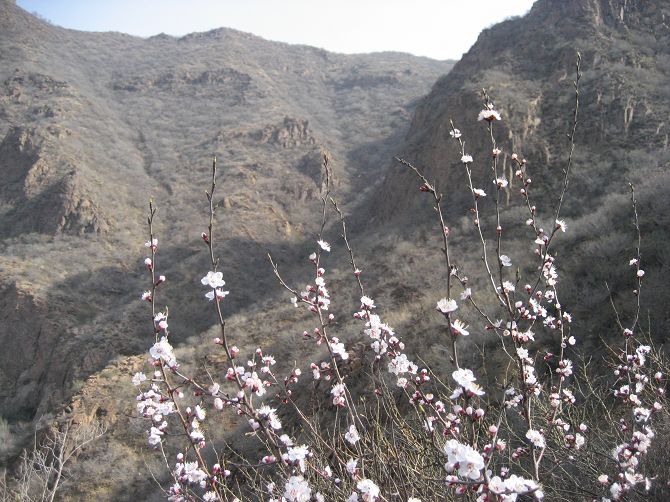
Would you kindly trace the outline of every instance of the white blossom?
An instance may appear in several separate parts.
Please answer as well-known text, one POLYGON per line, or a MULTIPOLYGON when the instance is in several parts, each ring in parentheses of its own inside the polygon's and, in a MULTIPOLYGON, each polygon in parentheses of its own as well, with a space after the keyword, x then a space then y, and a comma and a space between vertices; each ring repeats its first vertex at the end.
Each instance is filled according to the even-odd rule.
MULTIPOLYGON (((484 392, 479 385, 475 383, 476 379, 471 369, 461 368, 452 372, 452 377, 460 387, 470 394, 482 396, 484 392)), ((460 396, 460 388, 452 396, 452 400, 460 396)))
POLYGON ((451 299, 443 298, 437 302, 436 309, 440 312, 446 315, 446 314, 454 311, 458 309, 458 306, 455 300, 451 299))
POLYGON ((333 353, 340 356, 342 360, 346 360, 350 357, 344 345, 344 344, 334 337, 330 343, 330 347, 333 353))
POLYGON ((530 440, 533 445, 538 448, 544 448, 546 445, 544 437, 541 432, 537 431, 538 430, 529 429, 526 434, 526 438, 530 440))
POLYGON ((133 385, 137 386, 141 384, 143 382, 147 380, 147 379, 146 375, 142 372, 136 372, 132 378, 132 381, 133 385))
POLYGON ((164 433, 159 429, 155 427, 152 426, 150 432, 149 439, 149 443, 151 446, 155 446, 159 444, 162 440, 162 437, 164 433))
POLYGON ((291 476, 287 481, 285 487, 284 496, 288 502, 309 502, 311 495, 311 489, 307 481, 301 476, 291 476))
POLYGON ((485 466, 485 461, 481 454, 468 445, 462 444, 455 439, 451 439, 446 442, 443 449, 447 457, 448 465, 453 466, 458 465, 458 475, 471 480, 478 480, 481 476, 481 471, 485 466))
POLYGON ((174 367, 176 364, 176 358, 173 351, 173 347, 169 343, 166 337, 162 336, 160 341, 155 343, 150 349, 150 353, 151 357, 155 360, 162 360, 170 367, 174 367))
POLYGON ((345 433, 345 438, 349 443, 353 445, 354 444, 360 440, 360 437, 356 428, 354 424, 350 425, 349 429, 347 433, 345 433))
POLYGON ((301 445, 299 446, 289 446, 286 452, 282 456, 283 460, 290 465, 299 465, 300 471, 304 473, 306 469, 305 461, 310 455, 309 448, 305 445, 301 445))
POLYGON ((229 293, 229 291, 224 291, 220 288, 216 288, 216 289, 210 291, 205 294, 205 295, 208 300, 213 301, 215 297, 219 300, 225 298, 229 293))
POLYGON ((501 117, 500 113, 492 108, 487 107, 486 109, 481 110, 478 116, 478 121, 486 120, 488 122, 501 120, 501 117))
POLYGON ((380 493, 380 489, 374 482, 369 479, 363 479, 357 483, 357 489, 361 492, 363 501, 366 502, 373 502, 378 499, 380 493))
POLYGON ((214 289, 224 287, 225 283, 222 272, 216 272, 210 271, 201 279, 201 283, 214 289))
POLYGON ((374 300, 366 296, 362 296, 360 300, 362 307, 369 310, 370 309, 375 308, 374 300))
POLYGON ((461 321, 457 319, 452 322, 452 332, 457 335, 466 336, 470 335, 468 329, 467 331, 467 326, 461 321))

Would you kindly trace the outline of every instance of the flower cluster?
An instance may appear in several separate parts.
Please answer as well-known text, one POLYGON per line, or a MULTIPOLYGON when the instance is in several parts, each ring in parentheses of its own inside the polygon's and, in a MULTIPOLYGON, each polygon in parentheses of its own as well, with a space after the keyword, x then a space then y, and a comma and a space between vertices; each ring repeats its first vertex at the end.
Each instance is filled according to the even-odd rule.
MULTIPOLYGON (((487 156, 489 193, 473 185, 472 171, 481 158, 466 152, 462 132, 452 125, 450 135, 460 148, 458 169, 464 171, 471 196, 464 213, 482 256, 482 280, 470 281, 450 246, 455 227, 442 213, 439 188, 408 163, 421 180, 419 190, 432 199, 439 221, 439 236, 446 265, 444 290, 432 300, 442 326, 449 369, 424 367, 420 347, 407 348, 400 334, 382 320, 383 299, 366 294, 346 233, 343 214, 329 194, 329 180, 322 198, 322 227, 308 258, 312 271, 304 289, 287 285, 271 258, 274 275, 291 296, 291 302, 308 320, 300 338, 319 347, 320 358, 297 362, 279 361, 259 348, 239 348, 230 341, 220 302, 229 294, 213 250, 215 165, 208 197, 211 224, 201 237, 209 252, 208 273, 200 280, 219 330, 212 346, 221 352, 199 376, 188 376, 170 341, 167 309, 157 313, 155 297, 167 278, 157 274, 157 241, 150 226, 155 210, 150 206, 148 253, 144 263, 152 282, 139 298, 151 306, 154 339, 149 350, 150 373, 136 372, 131 381, 138 387, 137 412, 148 421, 148 442, 165 455, 164 442, 179 436, 185 443, 171 472, 170 500, 240 500, 250 493, 277 502, 306 502, 332 500, 372 502, 397 498, 401 487, 408 502, 422 502, 447 489, 458 495, 470 494, 479 502, 543 499, 545 490, 554 492, 560 475, 554 467, 589 458, 591 422, 587 427, 576 406, 584 401, 583 386, 573 384, 581 379, 577 338, 571 332, 572 316, 559 299, 564 282, 554 242, 569 230, 558 205, 544 226, 545 210, 535 205, 529 163, 515 152, 509 155, 495 142, 494 125, 503 119, 487 96, 478 117, 491 141, 487 156), (336 321, 338 290, 325 268, 333 246, 324 239, 328 202, 340 216, 343 238, 358 290, 353 318, 358 331, 336 321), (245 436, 254 438, 253 454, 239 453, 237 447, 215 450, 206 436, 211 418, 219 412, 238 417, 245 436), (528 245, 529 264, 507 241, 509 226, 501 200, 516 192, 526 214, 519 223, 528 245), (497 344, 492 360, 505 369, 504 380, 487 370, 488 344, 497 344), (472 348, 480 343, 487 351, 479 368, 472 348), (493 218, 480 216, 480 207, 495 207, 493 218), (310 367, 312 379, 299 379, 306 365, 310 367), (310 410, 302 405, 309 384, 310 410), (405 470, 399 459, 406 457, 413 467, 405 470), (358 380, 367 370, 371 380, 358 380)), ((621 326, 624 342, 614 369, 613 397, 626 412, 616 424, 616 441, 611 444, 610 461, 615 471, 570 487, 589 496, 600 489, 604 500, 618 500, 652 485, 641 466, 656 434, 652 427, 662 405, 664 373, 651 371, 655 349, 639 340, 639 315, 630 327, 621 326)), ((644 278, 639 254, 628 263, 634 270, 637 299, 644 278)))
POLYGON ((537 499, 542 499, 543 495, 538 484, 534 481, 513 474, 503 480, 500 476, 495 476, 491 478, 488 484, 488 490, 498 496, 501 502, 513 502, 517 500, 518 495, 530 494, 533 493, 537 499))
POLYGON ((485 467, 485 461, 483 456, 469 445, 462 444, 455 439, 451 439, 445 443, 443 448, 444 452, 447 457, 447 462, 445 465, 445 469, 448 473, 457 472, 459 477, 475 481, 479 480, 482 476, 482 471, 485 467))
POLYGON ((207 286, 213 289, 205 294, 207 299, 211 301, 216 298, 218 301, 224 298, 229 294, 229 291, 223 291, 222 287, 225 286, 225 282, 223 279, 223 274, 220 272, 216 272, 210 271, 201 279, 201 283, 206 286, 207 286))
POLYGON ((480 396, 484 395, 484 390, 479 385, 475 383, 476 379, 472 371, 473 370, 461 368, 452 373, 452 377, 459 386, 454 391, 450 398, 452 400, 461 397, 464 393, 469 396, 480 396))
MULTIPOLYGON (((612 457, 618 467, 618 475, 612 483, 608 475, 603 474, 598 478, 602 484, 609 487, 609 497, 603 500, 620 500, 641 485, 648 491, 652 483, 651 479, 639 471, 642 457, 647 454, 652 442, 656 435, 651 425, 653 415, 662 410, 664 406, 656 399, 665 396, 665 387, 659 384, 665 379, 662 372, 654 372, 649 367, 649 359, 652 349, 648 344, 634 342, 635 326, 623 329, 623 336, 627 342, 619 354, 619 363, 613 371, 618 382, 613 391, 614 396, 630 411, 628 418, 622 417, 618 425, 622 433, 630 432, 628 439, 615 447, 612 451, 612 457)), ((635 275, 639 290, 643 274, 639 274, 640 268, 640 257, 630 260, 630 265, 637 268, 635 275)))

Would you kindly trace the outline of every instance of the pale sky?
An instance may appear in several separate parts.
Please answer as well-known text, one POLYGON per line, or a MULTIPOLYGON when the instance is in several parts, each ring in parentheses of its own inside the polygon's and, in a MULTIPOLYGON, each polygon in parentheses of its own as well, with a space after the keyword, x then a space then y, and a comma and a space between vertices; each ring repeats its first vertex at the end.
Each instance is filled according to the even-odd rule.
POLYGON ((252 33, 270 40, 311 45, 335 52, 356 53, 383 51, 399 51, 440 59, 459 59, 475 41, 481 30, 509 17, 526 14, 535 0, 17 0, 17 4, 29 12, 37 12, 55 24, 68 28, 90 31, 117 31, 145 37, 163 32, 178 36, 197 31, 207 31, 221 26, 252 33))

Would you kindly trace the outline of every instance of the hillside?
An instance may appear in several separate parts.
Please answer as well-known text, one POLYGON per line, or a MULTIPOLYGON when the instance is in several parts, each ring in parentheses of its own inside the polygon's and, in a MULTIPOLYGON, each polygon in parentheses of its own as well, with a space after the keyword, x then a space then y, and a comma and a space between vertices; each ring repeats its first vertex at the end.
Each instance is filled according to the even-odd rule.
MULTIPOLYGON (((456 143, 450 137, 450 119, 463 132, 467 153, 474 155, 473 174, 476 186, 489 187, 490 141, 484 125, 475 119, 482 106, 481 89, 486 89, 504 118, 494 129, 501 150, 500 163, 504 174, 509 180, 503 218, 509 256, 519 256, 528 250, 522 239, 527 235, 517 224, 524 219, 519 180, 513 178, 512 152, 526 159, 534 181, 536 202, 547 209, 538 216, 550 227, 555 199, 547 199, 546 194, 555 193, 562 181, 569 150, 567 137, 572 121, 576 56, 581 53, 580 105, 572 180, 562 213, 571 228, 559 247, 564 274, 582 279, 578 287, 566 287, 565 296, 577 310, 578 328, 591 348, 603 347, 599 339, 617 331, 610 308, 605 282, 615 291, 626 291, 615 300, 629 306, 632 287, 623 280, 634 237, 628 183, 635 184, 640 202, 644 262, 648 272, 645 315, 654 338, 665 344, 670 315, 667 306, 670 300, 663 278, 667 272, 669 231, 667 184, 670 177, 667 118, 670 107, 670 6, 662 1, 598 0, 538 0, 526 17, 508 20, 483 31, 475 44, 445 77, 440 78, 417 108, 408 136, 397 151, 421 168, 447 196, 446 209, 459 241, 459 266, 477 270, 479 257, 470 220, 467 216, 472 203, 456 143)), ((371 209, 378 223, 408 230, 406 239, 422 241, 415 222, 435 223, 424 194, 418 191, 414 173, 395 164, 372 199, 371 209)), ((481 202, 484 211, 492 209, 493 201, 489 198, 481 202)))
POLYGON ((436 78, 449 70, 452 64, 396 53, 344 56, 309 47, 276 43, 226 28, 176 38, 163 35, 143 39, 118 33, 84 33, 49 25, 18 8, 13 1, 0 1, 0 345, 0 414, 16 432, 55 409, 89 376, 119 355, 138 354, 146 349, 140 317, 144 313, 137 296, 141 291, 145 212, 150 195, 159 207, 159 232, 170 284, 168 301, 175 318, 177 337, 182 340, 210 326, 191 306, 201 292, 190 274, 207 264, 197 252, 206 216, 202 192, 207 185, 212 156, 217 155, 222 175, 225 243, 221 255, 236 256, 236 263, 223 266, 229 286, 239 292, 229 304, 231 312, 258 302, 277 291, 266 271, 266 249, 278 252, 298 246, 316 228, 315 205, 322 183, 322 156, 329 155, 340 197, 351 202, 362 198, 364 189, 385 170, 390 149, 407 129, 417 99, 427 91, 436 78))
MULTIPOLYGON (((504 169, 511 181, 502 215, 505 251, 516 265, 530 252, 517 185, 509 174, 513 152, 527 159, 538 199, 549 208, 566 164, 577 51, 583 56, 579 119, 572 180, 563 211, 569 229, 556 248, 562 276, 579 279, 562 285, 563 300, 576 319, 571 328, 588 354, 598 359, 617 330, 604 281, 618 292, 614 300, 625 315, 633 287, 626 269, 634 238, 627 182, 637 185, 643 238, 645 328, 663 346, 670 323, 670 297, 664 284, 669 256, 670 200, 664 193, 670 176, 667 120, 670 104, 670 8, 664 0, 538 0, 528 14, 485 29, 474 46, 456 65, 392 53, 348 56, 272 42, 227 28, 175 38, 160 34, 147 40, 114 33, 81 33, 49 25, 0 0, 0 207, 0 344, 8 349, 0 354, 0 411, 17 441, 62 408, 81 422, 103 421, 109 432, 78 459, 63 499, 160 500, 161 495, 146 475, 150 471, 166 482, 160 458, 146 448, 145 424, 135 416, 131 375, 146 363, 148 313, 137 297, 145 289, 143 268, 146 204, 151 195, 158 206, 159 268, 169 277, 160 302, 168 305, 179 357, 187 371, 225 373, 225 364, 211 349, 212 323, 196 277, 208 269, 200 234, 205 225, 204 195, 213 153, 219 158, 223 273, 231 293, 225 303, 229 329, 243 353, 262 345, 280 361, 278 373, 295 363, 304 366, 321 356, 300 339, 305 323, 270 274, 265 253, 271 251, 284 274, 299 285, 320 219, 321 159, 327 153, 334 170, 334 192, 351 217, 352 237, 366 287, 387 323, 438 372, 449 370, 441 317, 434 303, 443 296, 445 272, 434 213, 415 176, 389 159, 399 154, 422 168, 443 194, 455 261, 477 291, 481 252, 473 228, 460 153, 448 135, 452 118, 473 157, 476 186, 488 187, 489 141, 483 124, 476 121, 485 87, 504 119, 495 125, 504 169)), ((338 227, 326 227, 326 238, 334 245, 326 263, 340 335, 355 354, 346 370, 359 375, 360 326, 348 320, 357 292, 349 280, 338 227)), ((463 362, 476 370, 485 360, 492 383, 503 369, 502 355, 487 350, 487 332, 465 306, 462 318, 472 323, 470 341, 483 349, 463 352, 463 362)), ((220 436, 235 433, 236 418, 224 413, 212 421, 220 436)), ((494 221, 484 220, 488 239, 495 233, 494 221)), ((538 216, 551 225, 552 213, 547 208, 538 216)), ((487 212, 493 203, 488 197, 481 204, 487 212)))

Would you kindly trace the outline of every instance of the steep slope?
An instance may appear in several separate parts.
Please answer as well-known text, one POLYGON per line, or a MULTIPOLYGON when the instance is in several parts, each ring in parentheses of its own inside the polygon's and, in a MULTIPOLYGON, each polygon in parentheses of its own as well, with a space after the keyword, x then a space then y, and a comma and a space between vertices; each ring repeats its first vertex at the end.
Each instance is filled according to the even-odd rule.
MULTIPOLYGON (((485 126, 475 118, 482 107, 481 89, 486 88, 504 119, 494 127, 501 153, 502 172, 511 181, 502 220, 509 252, 526 252, 528 235, 517 229, 523 220, 519 181, 513 178, 511 154, 515 152, 527 159, 537 203, 547 209, 539 214, 543 224, 552 225, 550 208, 555 206, 557 190, 562 180, 568 152, 566 136, 571 128, 576 54, 581 52, 583 76, 580 85, 580 108, 572 181, 562 213, 570 228, 560 250, 565 274, 583 279, 576 287, 566 287, 565 297, 580 315, 578 328, 588 333, 587 340, 597 346, 603 333, 618 333, 611 310, 601 308, 608 303, 605 280, 618 291, 626 291, 621 300, 630 306, 632 285, 626 272, 627 258, 633 251, 634 234, 627 182, 636 184, 641 206, 644 262, 649 276, 644 297, 653 335, 663 342, 669 321, 667 306, 670 297, 662 283, 667 270, 668 200, 664 188, 669 180, 668 118, 670 100, 670 8, 665 1, 605 0, 538 0, 526 17, 509 20, 483 31, 475 44, 449 74, 439 79, 418 107, 405 142, 397 151, 422 168, 445 194, 450 226, 455 226, 457 243, 465 245, 473 234, 468 212, 472 204, 457 146, 449 137, 451 119, 462 130, 467 152, 474 156, 473 173, 476 185, 492 192, 489 164, 491 145, 485 126)), ((434 218, 413 174, 401 166, 394 166, 374 197, 372 207, 377 221, 416 231, 417 225, 405 226, 407 219, 433 224, 434 218)), ((479 252, 474 255, 458 254, 459 265, 475 268, 479 252)), ((485 212, 493 209, 491 197, 481 202, 485 212)))
MULTIPOLYGON (((519 148, 535 169, 548 171, 562 160, 561 154, 565 152, 565 134, 570 126, 572 103, 572 85, 576 53, 581 51, 583 76, 581 91, 580 133, 577 140, 582 159, 578 159, 581 174, 586 163, 591 165, 587 176, 599 179, 606 173, 607 182, 621 183, 632 171, 633 159, 622 157, 623 151, 646 151, 658 160, 660 153, 668 150, 668 132, 666 121, 670 92, 666 85, 670 63, 669 36, 670 11, 664 2, 644 2, 624 0, 555 1, 539 0, 525 17, 506 21, 482 32, 477 42, 449 74, 441 78, 417 109, 403 151, 429 169, 432 177, 445 181, 457 159, 449 141, 449 119, 464 131, 471 152, 476 153, 488 142, 481 127, 475 127, 472 117, 481 107, 481 89, 486 88, 503 114, 504 120, 497 135, 502 144, 505 162, 514 149, 519 148)), ((418 197, 407 182, 409 176, 400 168, 387 177, 383 192, 393 191, 396 198, 410 204, 418 197)), ((586 187, 594 204, 607 189, 607 183, 598 187, 592 184, 586 187)), ((382 204, 378 212, 389 215, 404 210, 393 204, 382 204)))
POLYGON ((145 40, 118 33, 83 33, 52 26, 20 10, 11 0, 0 1, 0 284, 2 291, 0 345, 9 349, 0 353, 0 414, 13 424, 34 420, 60 405, 73 387, 118 355, 144 351, 138 300, 130 292, 142 292, 140 269, 146 205, 150 195, 159 207, 159 231, 171 287, 168 299, 181 323, 174 328, 178 340, 197 334, 210 325, 190 308, 201 293, 190 273, 206 266, 198 242, 205 219, 202 191, 207 187, 212 155, 219 157, 225 196, 219 201, 226 209, 223 231, 228 238, 222 256, 235 252, 241 261, 223 267, 230 287, 242 292, 229 304, 232 311, 265 298, 269 276, 258 272, 268 247, 279 251, 298 245, 316 223, 313 203, 322 186, 322 155, 331 157, 338 189, 346 200, 359 201, 364 187, 384 171, 389 148, 407 128, 416 100, 452 64, 395 53, 347 56, 307 47, 277 43, 224 28, 178 38, 160 35, 145 40))

